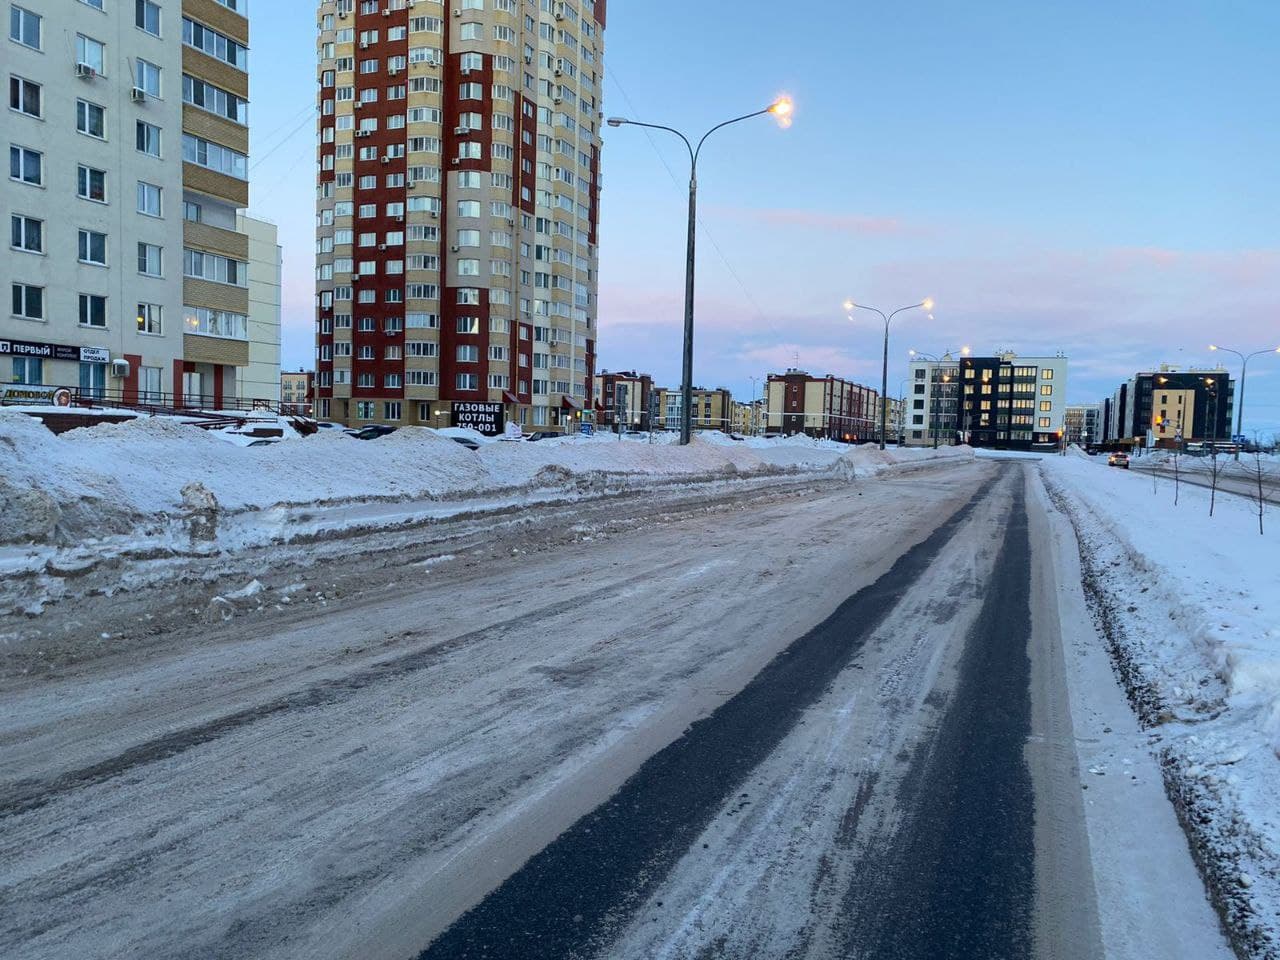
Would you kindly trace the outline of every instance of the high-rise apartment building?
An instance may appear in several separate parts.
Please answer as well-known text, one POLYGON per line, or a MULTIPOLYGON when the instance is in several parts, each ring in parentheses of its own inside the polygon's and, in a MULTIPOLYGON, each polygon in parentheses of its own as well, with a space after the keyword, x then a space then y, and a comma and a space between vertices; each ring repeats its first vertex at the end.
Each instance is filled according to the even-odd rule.
POLYGON ((591 398, 595 351, 602 61, 605 0, 323 0, 318 5, 317 416, 351 423, 382 422, 438 426, 514 420, 538 429, 572 425, 591 398))
POLYGON ((71 387, 82 394, 124 401, 211 405, 239 395, 243 371, 248 365, 248 238, 237 228, 236 211, 248 205, 248 23, 243 0, 66 0, 58 2, 7 2, 8 35, 2 47, 8 106, 0 136, 8 155, 8 177, 0 180, 0 204, 9 218, 10 249, 0 266, 8 307, 0 317, 0 380, 71 387))

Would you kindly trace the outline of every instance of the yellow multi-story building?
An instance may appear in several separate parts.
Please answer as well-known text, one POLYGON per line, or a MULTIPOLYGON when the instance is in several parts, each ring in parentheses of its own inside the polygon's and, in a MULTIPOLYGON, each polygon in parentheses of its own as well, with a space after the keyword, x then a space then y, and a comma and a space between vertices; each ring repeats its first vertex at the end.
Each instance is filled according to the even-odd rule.
MULTIPOLYGON (((691 430, 713 429, 728 432, 733 430, 733 399, 729 390, 722 387, 712 389, 695 386, 691 392, 691 430)), ((681 390, 661 388, 659 392, 659 426, 669 430, 679 430, 681 425, 681 390)))
POLYGON ((355 424, 370 422, 474 426, 493 433, 508 419, 537 428, 570 427, 591 399, 596 335, 597 244, 604 0, 500 0, 445 3, 435 0, 322 0, 318 6, 318 125, 317 416, 355 424))

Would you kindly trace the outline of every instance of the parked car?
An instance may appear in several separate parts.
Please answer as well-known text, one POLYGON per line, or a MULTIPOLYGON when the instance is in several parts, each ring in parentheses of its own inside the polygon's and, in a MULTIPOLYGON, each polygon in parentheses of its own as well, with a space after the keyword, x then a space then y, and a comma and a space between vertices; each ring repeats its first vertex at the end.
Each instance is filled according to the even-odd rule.
POLYGON ((525 437, 529 441, 537 441, 545 439, 550 439, 564 436, 566 434, 552 431, 536 431, 525 437))
POLYGON ((318 431, 344 430, 345 429, 342 424, 329 421, 315 421, 314 425, 318 431))
POLYGON ((345 431, 348 435, 361 440, 373 440, 389 434, 395 431, 396 427, 383 424, 369 424, 365 426, 357 429, 349 429, 345 431))
POLYGON ((1108 456, 1108 465, 1121 468, 1128 469, 1130 464, 1128 455, 1123 453, 1114 453, 1108 456))
POLYGON ((481 445, 469 437, 453 435, 447 438, 473 451, 478 450, 481 445))
POLYGON ((237 446, 246 447, 269 446, 281 442, 280 437, 261 437, 229 430, 212 430, 213 435, 237 446))

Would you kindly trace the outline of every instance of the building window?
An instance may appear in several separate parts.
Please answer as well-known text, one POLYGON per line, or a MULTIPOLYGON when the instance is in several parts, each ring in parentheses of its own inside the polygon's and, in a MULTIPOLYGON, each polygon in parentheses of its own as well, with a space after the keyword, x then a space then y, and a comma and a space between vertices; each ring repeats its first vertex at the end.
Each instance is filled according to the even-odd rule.
POLYGON ((81 165, 78 168, 78 197, 101 203, 106 203, 105 186, 107 172, 81 165))
POLYGON ((78 258, 81 263, 102 266, 106 266, 107 246, 107 239, 106 234, 81 228, 78 232, 78 258))
POLYGON ((1047 368, 1042 370, 1042 380, 1049 380, 1053 379, 1054 371, 1047 368))
MULTIPOLYGON (((184 17, 183 22, 183 42, 241 70, 247 70, 247 48, 226 36, 198 23, 184 17)), ((332 70, 327 74, 332 77, 332 70)))
POLYGON ((456 389, 470 391, 474 391, 479 389, 479 374, 461 373, 456 375, 456 389))
POLYGON ((10 109, 37 118, 42 116, 42 89, 40 85, 20 77, 10 75, 10 109))
POLYGON ((10 159, 10 179, 32 185, 42 185, 43 180, 42 161, 43 156, 40 152, 20 146, 11 145, 9 153, 10 159))
POLYGON ((11 215, 11 248, 30 253, 43 253, 43 221, 34 218, 21 215, 11 215))
POLYGON ((87 66, 99 74, 104 73, 104 47, 102 43, 94 39, 78 33, 76 39, 76 64, 87 66))
POLYGON ((157 98, 161 96, 161 67, 143 59, 139 58, 135 62, 135 86, 146 94, 157 98))
POLYGON ((105 109, 98 105, 82 99, 76 99, 76 122, 78 132, 99 139, 105 139, 105 109))
POLYGON ((33 385, 41 385, 43 381, 43 362, 41 358, 25 357, 13 357, 12 362, 12 382, 16 384, 33 385))
POLYGON ((138 272, 143 275, 157 277, 162 276, 162 248, 157 245, 141 242, 137 243, 138 272))
POLYGON ((80 362, 79 367, 79 386, 81 395, 101 399, 105 394, 106 371, 106 364, 80 362))
POLYGON ((137 212, 148 216, 157 217, 162 217, 162 188, 156 185, 140 181, 137 184, 137 212))
POLYGON ((160 19, 161 13, 159 5, 149 0, 136 0, 135 19, 136 26, 144 31, 157 37, 161 36, 161 30, 160 19))
POLYGON ((198 203, 184 200, 183 205, 183 219, 189 222, 200 223, 203 219, 203 207, 198 203))
POLYGON ((41 49, 41 23, 42 17, 16 4, 10 4, 10 19, 9 36, 11 40, 37 50, 41 49))
POLYGON ((1053 392, 1053 386, 1048 384, 1040 386, 1040 394, 1043 396, 1051 396, 1053 392))
POLYGON ((106 317, 106 297, 98 295, 86 294, 79 294, 79 324, 83 326, 105 328, 107 324, 106 317))
POLYGON ((184 329, 186 333, 240 340, 247 339, 247 316, 232 312, 202 307, 184 306, 184 329))
POLYGON ((161 367, 142 366, 139 372, 139 398, 142 403, 163 403, 162 378, 163 371, 161 367))
POLYGON ((140 303, 137 306, 137 329, 139 334, 162 335, 163 331, 163 306, 158 304, 140 303))
POLYGON ((25 319, 38 320, 44 320, 43 301, 44 288, 38 286, 16 283, 12 285, 12 312, 14 316, 25 319))
POLYGON ((136 148, 139 152, 156 157, 161 157, 161 127, 139 120, 136 123, 136 148))

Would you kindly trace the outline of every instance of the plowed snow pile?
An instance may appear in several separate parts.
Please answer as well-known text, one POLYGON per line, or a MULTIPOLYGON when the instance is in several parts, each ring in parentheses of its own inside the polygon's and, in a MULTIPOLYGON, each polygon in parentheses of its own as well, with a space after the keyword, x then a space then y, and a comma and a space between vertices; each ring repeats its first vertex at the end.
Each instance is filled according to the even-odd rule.
POLYGON ((476 452, 430 429, 410 427, 367 443, 333 431, 270 446, 238 447, 200 428, 162 417, 78 429, 54 436, 36 418, 0 409, 0 543, 60 542, 64 545, 138 529, 154 536, 157 526, 189 516, 193 503, 182 492, 198 484, 202 504, 210 493, 221 515, 280 508, 390 501, 450 501, 547 496, 550 491, 583 491, 584 484, 692 482, 808 471, 844 479, 873 474, 889 466, 944 456, 971 457, 968 449, 880 451, 803 438, 732 440, 722 434, 696 438, 690 446, 606 436, 483 444, 476 452))

